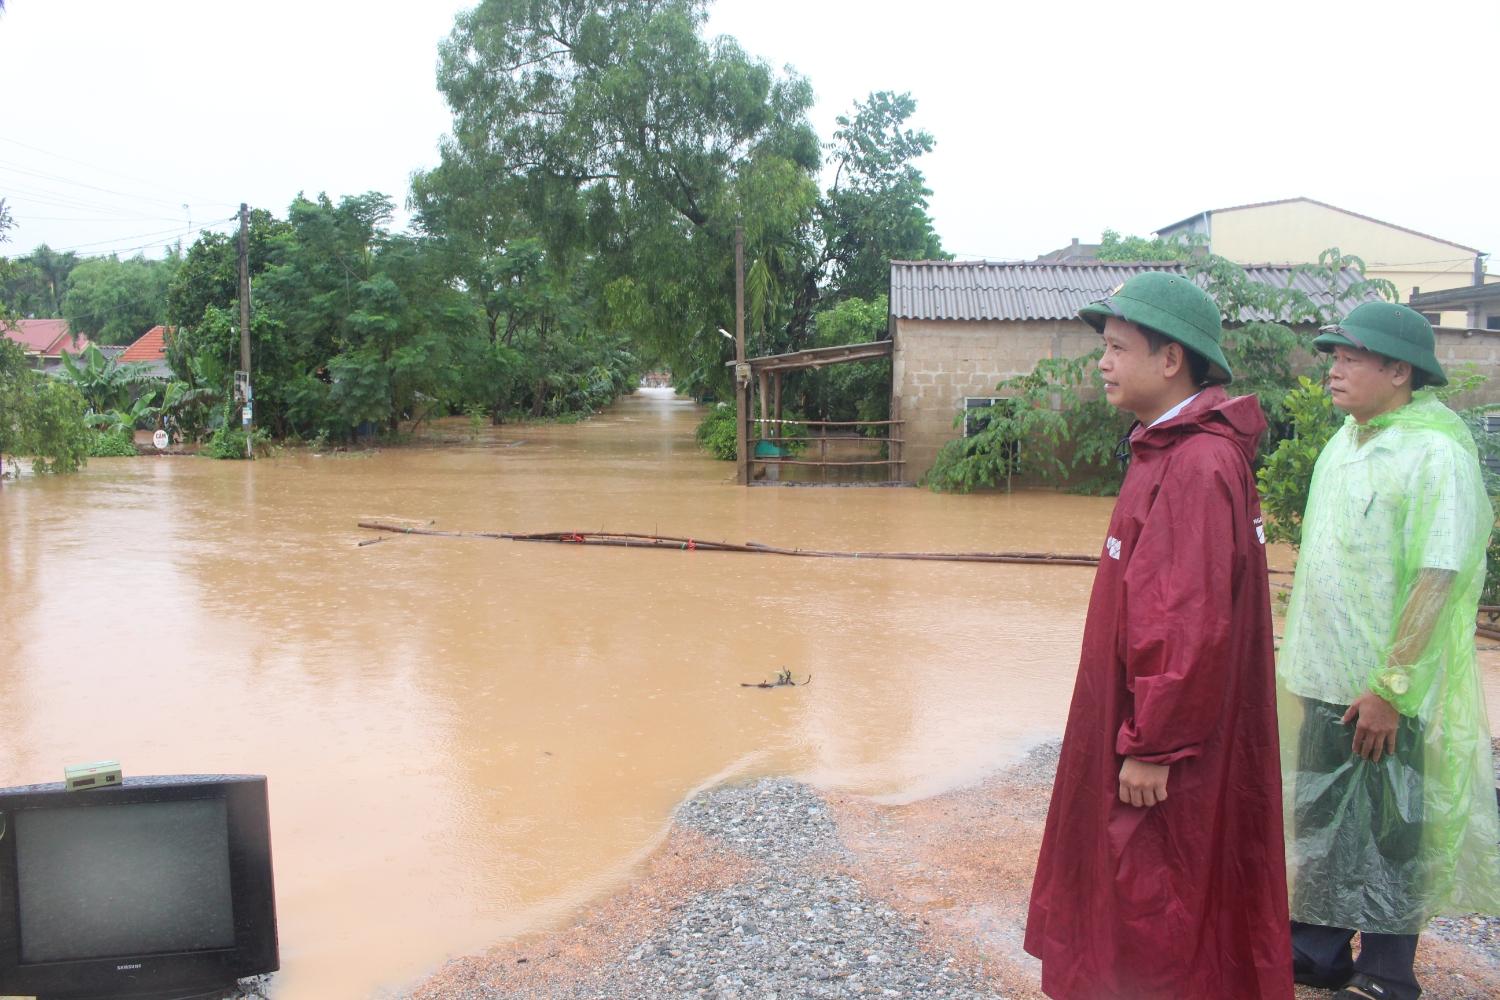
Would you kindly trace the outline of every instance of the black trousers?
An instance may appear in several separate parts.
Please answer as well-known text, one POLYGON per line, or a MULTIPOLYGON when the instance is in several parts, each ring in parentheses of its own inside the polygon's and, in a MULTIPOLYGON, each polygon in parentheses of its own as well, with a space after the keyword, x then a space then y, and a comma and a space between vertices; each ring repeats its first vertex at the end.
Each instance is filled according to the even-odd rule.
POLYGON ((1345 982, 1356 973, 1368 975, 1390 990, 1394 1000, 1415 1000, 1422 992, 1414 973, 1414 958, 1419 938, 1417 934, 1393 935, 1360 932, 1361 948, 1358 958, 1353 959, 1351 944, 1355 930, 1300 923, 1293 920, 1291 928, 1294 960, 1329 983, 1345 982))
MULTIPOLYGON (((1299 858, 1293 894, 1293 912, 1316 912, 1321 902, 1338 911, 1378 913, 1382 916, 1421 912, 1421 881, 1417 865, 1422 833, 1423 732, 1417 719, 1402 717, 1398 726, 1396 755, 1374 765, 1353 755, 1354 725, 1340 722, 1347 707, 1304 699, 1305 714, 1299 740, 1298 783, 1294 816, 1299 858), (1322 851, 1304 850, 1311 842, 1322 846, 1322 851)), ((1301 966, 1330 981, 1344 980, 1356 973, 1368 975, 1390 990, 1397 1000, 1414 1000, 1422 993, 1412 968, 1419 934, 1388 934, 1292 921, 1293 952, 1301 966), (1361 935, 1361 952, 1355 961, 1350 946, 1355 932, 1361 935)))

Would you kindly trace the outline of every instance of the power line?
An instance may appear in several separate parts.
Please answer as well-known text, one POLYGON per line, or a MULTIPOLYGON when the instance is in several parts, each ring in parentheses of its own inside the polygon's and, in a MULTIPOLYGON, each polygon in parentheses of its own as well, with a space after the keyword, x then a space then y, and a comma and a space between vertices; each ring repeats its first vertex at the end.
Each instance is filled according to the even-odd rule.
MULTIPOLYGON (((168 247, 181 242, 188 237, 212 230, 216 226, 221 226, 237 221, 232 218, 209 222, 189 230, 179 230, 176 234, 163 239, 127 247, 118 247, 100 251, 77 254, 80 258, 100 258, 134 253, 147 250, 168 247)), ((71 248, 53 248, 58 252, 73 252, 71 248)))
MULTIPOLYGON (((0 141, 24 148, 95 170, 156 187, 156 182, 85 161, 4 136, 0 136, 0 141)), ((208 199, 189 199, 203 205, 220 205, 233 208, 234 203, 219 202, 208 199)), ((158 186, 158 190, 169 190, 158 186)))
MULTIPOLYGON (((58 252, 64 252, 97 246, 150 237, 164 236, 170 234, 174 236, 183 236, 188 231, 179 225, 170 229, 128 235, 116 238, 77 244, 71 246, 52 248, 58 252)), ((208 223, 194 231, 200 231, 214 223, 208 223)))
POLYGON ((108 214, 121 215, 133 211, 138 212, 155 206, 128 207, 91 200, 44 189, 40 189, 8 181, 5 185, 6 191, 15 193, 27 200, 56 207, 93 211, 108 214))
POLYGON ((29 222, 38 221, 89 222, 138 222, 175 221, 175 217, 167 216, 140 216, 108 218, 97 216, 44 216, 27 214, 24 219, 29 222))
POLYGON ((109 194, 176 207, 180 206, 181 202, 173 203, 167 200, 115 190, 94 185, 53 174, 31 170, 0 160, 0 169, 2 169, 52 182, 58 182, 109 194))

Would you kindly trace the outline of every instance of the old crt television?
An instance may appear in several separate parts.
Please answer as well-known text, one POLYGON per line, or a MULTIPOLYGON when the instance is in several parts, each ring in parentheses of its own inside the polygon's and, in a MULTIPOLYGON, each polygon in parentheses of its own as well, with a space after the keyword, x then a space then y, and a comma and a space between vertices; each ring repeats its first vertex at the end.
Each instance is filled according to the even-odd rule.
POLYGON ((246 775, 188 775, 125 779, 120 785, 68 792, 61 783, 0 789, 0 994, 61 998, 202 996, 231 987, 240 978, 279 969, 266 778, 246 775))

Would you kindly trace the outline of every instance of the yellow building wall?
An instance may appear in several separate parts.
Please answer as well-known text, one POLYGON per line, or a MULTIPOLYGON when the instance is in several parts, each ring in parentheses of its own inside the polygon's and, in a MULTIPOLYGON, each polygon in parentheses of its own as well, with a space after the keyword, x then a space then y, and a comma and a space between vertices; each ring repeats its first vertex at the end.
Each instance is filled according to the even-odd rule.
MULTIPOLYGON (((1425 292, 1468 286, 1473 280, 1474 254, 1447 243, 1306 201, 1295 201, 1212 213, 1210 219, 1212 252, 1242 264, 1314 263, 1323 250, 1336 246, 1342 253, 1359 256, 1366 264, 1367 276, 1384 278, 1396 285, 1400 301, 1406 302, 1415 287, 1425 292)), ((1464 311, 1442 313, 1442 326, 1464 327, 1467 321, 1464 311)))

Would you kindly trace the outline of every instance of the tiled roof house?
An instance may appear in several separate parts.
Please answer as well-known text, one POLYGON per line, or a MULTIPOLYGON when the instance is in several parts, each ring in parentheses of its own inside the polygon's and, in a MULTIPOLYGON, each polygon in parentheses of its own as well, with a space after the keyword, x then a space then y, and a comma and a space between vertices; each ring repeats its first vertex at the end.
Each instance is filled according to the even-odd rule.
POLYGON ((63 351, 76 356, 90 344, 86 336, 72 334, 65 319, 21 319, 12 324, 0 324, 0 334, 20 345, 34 366, 46 370, 53 370, 60 365, 63 351))
POLYGON ((171 371, 166 359, 167 341, 173 331, 162 324, 153 327, 126 348, 117 359, 120 364, 132 363, 144 365, 146 373, 152 377, 171 378, 171 371))

